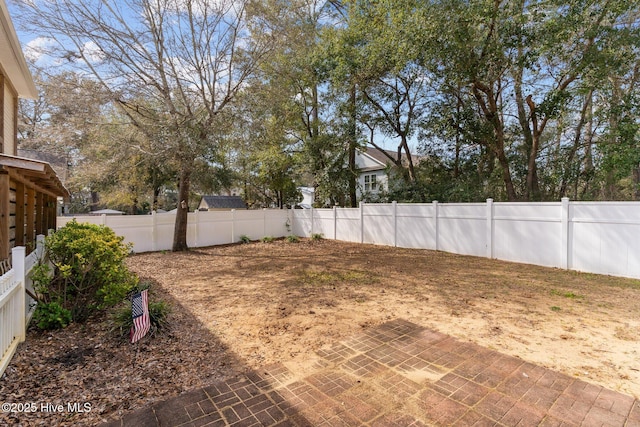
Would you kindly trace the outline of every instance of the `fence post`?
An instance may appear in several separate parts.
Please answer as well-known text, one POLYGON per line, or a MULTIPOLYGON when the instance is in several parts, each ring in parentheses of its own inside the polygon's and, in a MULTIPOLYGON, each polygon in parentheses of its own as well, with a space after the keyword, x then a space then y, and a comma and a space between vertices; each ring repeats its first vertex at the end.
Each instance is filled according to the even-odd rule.
POLYGON ((486 243, 487 245, 486 250, 486 254, 487 258, 492 259, 493 257, 493 236, 494 220, 493 222, 494 212, 493 199, 490 198, 486 200, 486 243))
POLYGON ((101 225, 106 226, 107 216, 106 214, 101 214, 101 225))
POLYGON ((155 210, 151 212, 151 219, 152 247, 152 251, 156 251, 157 249, 157 216, 156 218, 157 213, 155 210))
POLYGON ((308 237, 312 237, 314 233, 314 209, 313 205, 311 205, 310 210, 310 236, 308 237))
POLYGON ((194 222, 193 220, 194 226, 194 247, 199 247, 198 241, 199 225, 198 227, 199 219, 198 212, 197 208, 194 212, 194 222))
POLYGON ((231 236, 230 243, 234 243, 235 241, 235 226, 236 218, 235 214, 236 210, 232 208, 231 213, 232 217, 231 226, 231 236))
POLYGON ((433 223, 434 229, 435 251, 439 250, 439 243, 438 245, 439 237, 439 230, 438 217, 439 207, 438 202, 439 201, 436 200, 432 201, 433 209, 433 223))
POLYGON ((562 241, 561 252, 561 268, 565 269, 569 269, 569 255, 568 251, 569 247, 569 197, 565 197, 561 199, 561 225, 562 223, 561 231, 562 235, 561 237, 562 241))
POLYGON ((397 201, 393 201, 392 204, 393 211, 392 214, 393 220, 394 234, 393 239, 394 237, 394 247, 397 247, 397 201))
POLYGON ((362 200, 359 205, 360 212, 360 243, 364 243, 364 204, 365 204, 362 200))
POLYGON ((333 239, 336 240, 337 240, 337 207, 335 204, 333 207, 333 239))
POLYGON ((18 315, 18 330, 15 332, 19 342, 25 341, 26 335, 26 289, 25 266, 25 246, 19 246, 12 248, 12 261, 14 273, 14 280, 19 281, 19 288, 17 296, 18 300, 17 304, 19 312, 18 315))
POLYGON ((36 255, 38 259, 42 258, 45 246, 45 236, 41 234, 40 234, 36 236, 36 255))
POLYGON ((266 237, 267 235, 267 227, 266 210, 268 209, 264 208, 263 209, 263 237, 266 237))

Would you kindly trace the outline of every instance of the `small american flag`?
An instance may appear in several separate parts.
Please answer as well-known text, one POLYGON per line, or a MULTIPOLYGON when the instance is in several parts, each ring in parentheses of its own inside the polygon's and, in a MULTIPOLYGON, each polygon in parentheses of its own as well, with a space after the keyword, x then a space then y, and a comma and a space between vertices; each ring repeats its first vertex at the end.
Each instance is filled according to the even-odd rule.
POLYGON ((150 328, 150 319, 148 309, 148 292, 146 289, 141 292, 134 295, 132 299, 132 311, 133 325, 130 333, 131 343, 135 343, 136 342, 146 335, 150 328))

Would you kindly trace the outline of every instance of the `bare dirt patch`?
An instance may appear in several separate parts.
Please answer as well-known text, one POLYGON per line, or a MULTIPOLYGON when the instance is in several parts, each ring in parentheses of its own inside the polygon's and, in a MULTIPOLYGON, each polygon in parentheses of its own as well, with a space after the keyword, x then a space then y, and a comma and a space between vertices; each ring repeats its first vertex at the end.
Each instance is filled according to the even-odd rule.
POLYGON ((154 281, 155 297, 172 303, 171 331, 133 346, 115 336, 104 317, 51 334, 31 331, 0 383, 0 401, 45 403, 90 402, 92 409, 89 413, 0 414, 0 423, 88 425, 119 416, 149 404, 274 362, 282 362, 298 376, 313 370, 317 349, 397 317, 640 398, 640 281, 572 272, 438 252, 336 242, 307 240, 297 243, 281 241, 199 249, 182 254, 166 253, 143 254, 130 257, 129 264, 142 278, 154 281))

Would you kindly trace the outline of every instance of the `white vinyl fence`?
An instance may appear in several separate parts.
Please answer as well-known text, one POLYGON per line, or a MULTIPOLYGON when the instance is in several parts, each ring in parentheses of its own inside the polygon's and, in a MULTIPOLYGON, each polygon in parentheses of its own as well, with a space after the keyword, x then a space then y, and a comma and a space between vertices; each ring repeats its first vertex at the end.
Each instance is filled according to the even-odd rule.
POLYGON ((293 234, 307 237, 317 233, 327 238, 345 241, 436 250, 594 273, 635 278, 640 278, 640 202, 571 202, 566 198, 559 202, 544 203, 502 202, 471 203, 387 204, 361 204, 359 208, 345 208, 294 210, 292 214, 293 234))
POLYGON ((25 340, 27 327, 35 309, 35 302, 26 293, 27 289, 33 293, 33 285, 29 274, 34 265, 41 259, 44 249, 43 236, 38 236, 36 250, 25 256, 26 251, 24 246, 12 248, 12 269, 0 277, 0 378, 4 372, 17 348, 18 344, 25 340))
MULTIPOLYGON (((292 233, 290 229, 289 210, 264 209, 262 210, 198 211, 188 214, 187 243, 189 247, 202 247, 226 244, 238 242, 242 236, 247 236, 252 240, 257 240, 265 236, 282 237, 292 233)), ((136 253, 154 251, 171 250, 172 246, 176 214, 168 213, 144 215, 91 216, 87 215, 71 217, 57 217, 57 226, 61 227, 74 218, 80 223, 89 223, 108 226, 118 235, 125 237, 125 242, 133 243, 133 249, 136 253)))

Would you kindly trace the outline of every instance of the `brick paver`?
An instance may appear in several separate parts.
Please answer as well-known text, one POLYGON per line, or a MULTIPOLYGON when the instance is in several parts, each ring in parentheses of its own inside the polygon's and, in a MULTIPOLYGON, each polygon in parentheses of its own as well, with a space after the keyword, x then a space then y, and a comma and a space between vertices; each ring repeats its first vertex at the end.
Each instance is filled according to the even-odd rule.
POLYGON ((632 397, 579 380, 419 326, 401 319, 397 319, 367 330, 358 335, 320 350, 316 371, 305 378, 299 378, 282 364, 271 365, 242 376, 160 402, 107 424, 113 426, 367 426, 375 427, 392 426, 599 426, 640 427, 640 402, 632 397))

